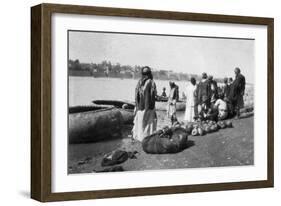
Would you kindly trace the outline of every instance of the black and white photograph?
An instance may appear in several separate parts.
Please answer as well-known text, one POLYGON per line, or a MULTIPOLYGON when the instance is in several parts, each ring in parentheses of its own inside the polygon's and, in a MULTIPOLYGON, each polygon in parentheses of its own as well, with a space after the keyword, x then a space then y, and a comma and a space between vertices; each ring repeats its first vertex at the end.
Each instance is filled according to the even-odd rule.
POLYGON ((116 172, 221 167, 254 166, 254 128, 255 38, 235 38, 225 37, 136 33, 107 32, 103 31, 67 30, 68 46, 67 50, 68 74, 68 174, 110 172, 116 172))

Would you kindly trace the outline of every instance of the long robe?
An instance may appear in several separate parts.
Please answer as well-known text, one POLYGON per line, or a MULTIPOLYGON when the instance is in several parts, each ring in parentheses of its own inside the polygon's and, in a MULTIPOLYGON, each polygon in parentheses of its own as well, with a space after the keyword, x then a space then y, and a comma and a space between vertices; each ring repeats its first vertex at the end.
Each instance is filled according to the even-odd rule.
POLYGON ((210 103, 211 94, 211 90, 209 82, 207 79, 203 79, 199 82, 198 87, 198 98, 199 104, 201 104, 206 103, 206 104, 210 103))
POLYGON ((196 96, 197 89, 197 85, 193 85, 191 84, 187 87, 186 94, 186 98, 187 96, 186 103, 186 107, 184 119, 185 121, 192 122, 194 121, 195 113, 195 108, 194 108, 196 104, 196 100, 197 94, 196 96))
POLYGON ((156 131, 157 123, 157 117, 155 109, 155 103, 154 101, 156 93, 156 87, 154 81, 150 79, 147 79, 143 86, 138 85, 136 91, 136 97, 137 95, 136 102, 136 114, 134 120, 134 124, 132 132, 133 132, 133 138, 139 141, 142 141, 145 137, 150 135, 154 133, 156 131))
POLYGON ((233 83, 231 84, 229 96, 230 100, 232 103, 234 107, 243 108, 244 106, 243 95, 244 97, 245 85, 246 83, 245 78, 242 74, 238 74, 235 79, 233 83))
POLYGON ((178 86, 174 86, 176 87, 171 88, 168 99, 167 106, 167 117, 169 118, 176 115, 176 102, 178 101, 179 97, 179 95, 178 86))

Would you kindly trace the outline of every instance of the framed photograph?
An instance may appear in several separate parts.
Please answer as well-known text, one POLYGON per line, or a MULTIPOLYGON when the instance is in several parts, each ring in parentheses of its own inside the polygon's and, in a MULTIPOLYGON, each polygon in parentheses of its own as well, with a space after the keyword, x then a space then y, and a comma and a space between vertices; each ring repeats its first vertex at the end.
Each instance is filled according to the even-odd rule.
POLYGON ((274 104, 273 37, 274 22, 272 18, 207 14, 112 8, 49 4, 41 4, 31 8, 31 180, 31 197, 42 202, 147 195, 149 195, 273 187, 274 173, 273 155, 274 151, 274 104))

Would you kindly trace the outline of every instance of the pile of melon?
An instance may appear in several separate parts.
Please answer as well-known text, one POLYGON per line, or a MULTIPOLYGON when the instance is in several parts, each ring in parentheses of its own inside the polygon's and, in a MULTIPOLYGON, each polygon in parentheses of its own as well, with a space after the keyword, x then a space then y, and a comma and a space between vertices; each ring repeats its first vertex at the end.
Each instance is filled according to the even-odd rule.
POLYGON ((185 125, 185 130, 186 128, 187 133, 193 136, 202 136, 208 133, 210 133, 218 131, 220 129, 230 128, 233 127, 231 120, 221 121, 216 122, 216 121, 207 120, 205 121, 197 122, 193 123, 189 123, 185 125))

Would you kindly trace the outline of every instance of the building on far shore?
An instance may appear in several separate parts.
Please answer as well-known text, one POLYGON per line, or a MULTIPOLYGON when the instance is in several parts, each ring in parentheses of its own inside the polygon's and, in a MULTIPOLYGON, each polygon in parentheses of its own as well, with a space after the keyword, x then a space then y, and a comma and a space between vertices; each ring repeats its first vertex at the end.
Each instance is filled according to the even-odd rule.
MULTIPOLYGON (((127 65, 122 65, 118 63, 113 64, 109 61, 103 61, 100 63, 80 63, 78 59, 76 60, 69 60, 68 65, 69 72, 69 76, 89 76, 97 78, 102 77, 114 78, 129 79, 136 79, 140 78, 140 74, 141 66, 137 65, 133 66, 127 65)), ((182 72, 178 73, 171 70, 156 69, 152 68, 152 71, 154 79, 162 80, 181 81, 189 81, 191 77, 194 77, 198 82, 201 77, 200 75, 183 73, 182 72)), ((215 79, 218 83, 223 81, 223 79, 217 78, 215 79)))

